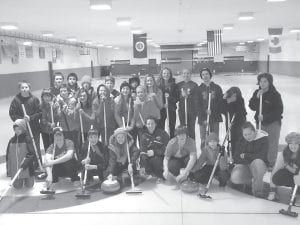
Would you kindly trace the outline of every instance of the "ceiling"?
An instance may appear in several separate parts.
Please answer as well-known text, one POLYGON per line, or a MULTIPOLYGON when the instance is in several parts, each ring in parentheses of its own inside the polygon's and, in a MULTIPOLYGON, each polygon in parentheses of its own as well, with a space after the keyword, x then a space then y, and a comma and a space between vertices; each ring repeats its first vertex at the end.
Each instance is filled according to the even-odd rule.
POLYGON ((121 46, 128 46, 132 45, 132 36, 130 32, 130 27, 120 27, 116 25, 116 17, 132 17, 132 27, 141 27, 157 44, 180 44, 187 43, 194 44, 206 39, 206 30, 213 29, 221 29, 223 24, 232 23, 235 25, 235 29, 230 31, 224 31, 223 37, 223 41, 229 42, 255 40, 258 38, 267 38, 267 27, 284 27, 284 35, 289 35, 289 28, 300 27, 300 0, 289 0, 279 3, 267 3, 266 0, 113 0, 113 8, 109 11, 94 11, 89 8, 89 0, 28 0, 24 1, 16 0, 0 0, 0 22, 16 22, 20 26, 18 31, 37 35, 41 34, 41 31, 48 30, 53 31, 56 38, 64 39, 69 36, 76 36, 79 41, 83 41, 90 40, 94 42, 100 42, 106 45, 121 46), (246 22, 238 21, 238 12, 250 11, 254 12, 254 20, 246 22))

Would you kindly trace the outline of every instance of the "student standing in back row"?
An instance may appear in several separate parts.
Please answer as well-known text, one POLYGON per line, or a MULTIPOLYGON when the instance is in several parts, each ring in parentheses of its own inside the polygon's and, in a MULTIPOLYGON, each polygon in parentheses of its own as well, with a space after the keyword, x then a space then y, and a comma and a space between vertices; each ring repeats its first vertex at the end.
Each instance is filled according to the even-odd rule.
POLYGON ((180 124, 183 125, 187 126, 188 132, 188 136, 194 139, 195 139, 195 122, 197 114, 196 99, 196 90, 198 86, 197 83, 191 80, 191 74, 190 70, 186 69, 182 70, 182 75, 183 81, 177 83, 179 98, 179 107, 178 112, 179 116, 180 124), (187 113, 185 110, 185 99, 187 102, 187 113), (187 125, 185 121, 186 120, 185 115, 187 115, 187 125))
POLYGON ((200 126, 201 149, 205 146, 206 130, 207 126, 209 126, 209 132, 213 132, 217 134, 217 137, 219 137, 219 123, 222 122, 221 111, 221 105, 223 97, 222 90, 220 86, 211 81, 212 77, 211 71, 207 68, 203 68, 200 72, 200 76, 203 81, 203 83, 199 86, 197 90, 198 110, 199 114, 198 115, 198 122, 200 126), (209 93, 211 97, 210 108, 208 110, 209 99, 209 93), (209 124, 207 124, 207 119, 209 115, 209 124))
POLYGON ((281 126, 281 122, 283 110, 283 105, 282 101, 281 96, 274 86, 273 83, 273 76, 268 73, 261 73, 257 78, 259 89, 255 90, 252 97, 249 102, 249 106, 251 110, 255 111, 255 119, 258 126, 260 120, 261 122, 261 129, 268 133, 268 139, 269 143, 268 154, 269 167, 273 168, 275 164, 277 156, 278 148, 281 126), (262 95, 262 115, 259 115, 260 96, 262 95))

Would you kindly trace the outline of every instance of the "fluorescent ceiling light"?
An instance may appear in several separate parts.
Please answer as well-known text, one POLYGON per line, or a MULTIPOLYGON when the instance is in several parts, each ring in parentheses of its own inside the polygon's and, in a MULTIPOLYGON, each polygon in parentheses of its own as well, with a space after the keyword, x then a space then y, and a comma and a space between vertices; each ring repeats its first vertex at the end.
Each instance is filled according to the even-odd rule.
POLYGON ((254 13, 252 12, 241 12, 239 15, 239 16, 238 20, 243 21, 248 21, 254 19, 254 13))
POLYGON ((92 41, 88 40, 84 42, 86 43, 84 44, 91 45, 94 43, 92 41))
POLYGON ((52 37, 53 36, 53 32, 49 31, 43 31, 42 34, 42 36, 47 37, 52 37))
POLYGON ((17 30, 18 28, 18 27, 17 23, 5 22, 1 23, 0 24, 0 28, 4 30, 17 30))
POLYGON ((258 38, 257 41, 264 41, 266 39, 262 38, 258 38))
POLYGON ((117 47, 114 47, 115 50, 119 50, 120 48, 116 46, 117 47))
POLYGON ((112 1, 110 0, 90 0, 90 8, 94 10, 111 10, 112 6, 112 1))
POLYGON ((67 37, 67 40, 71 42, 76 42, 77 40, 77 38, 75 37, 67 37))
POLYGON ((23 44, 25 46, 32 46, 33 43, 30 41, 24 41, 23 44))
POLYGON ((239 45, 245 45, 245 42, 240 42, 239 45))
POLYGON ((120 26, 130 26, 131 24, 131 18, 129 17, 121 17, 117 18, 117 25, 120 26))
POLYGON ((251 41, 247 41, 247 43, 254 43, 254 41, 250 40, 251 41))
POLYGON ((114 46, 111 45, 109 45, 105 47, 109 48, 112 48, 114 46))
POLYGON ((136 34, 141 34, 143 32, 141 28, 132 28, 131 31, 131 33, 136 34))
POLYGON ((290 33, 299 33, 300 32, 300 28, 294 28, 290 30, 290 33))
POLYGON ((98 42, 97 47, 104 47, 104 45, 100 43, 99 44, 98 42))
POLYGON ((267 2, 283 2, 287 0, 285 0, 267 0, 267 2))
POLYGON ((224 24, 223 26, 223 30, 230 30, 234 29, 234 25, 232 24, 224 24))

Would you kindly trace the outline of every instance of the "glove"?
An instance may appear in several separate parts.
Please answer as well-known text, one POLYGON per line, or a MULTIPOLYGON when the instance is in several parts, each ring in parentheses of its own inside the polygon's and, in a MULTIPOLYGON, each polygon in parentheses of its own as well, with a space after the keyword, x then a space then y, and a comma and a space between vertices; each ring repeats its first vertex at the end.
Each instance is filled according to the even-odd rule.
POLYGON ((220 150, 221 156, 224 156, 225 154, 225 146, 221 146, 220 150))
POLYGON ((33 156, 30 156, 26 155, 26 156, 22 161, 20 167, 21 168, 24 170, 28 168, 28 166, 32 163, 33 159, 33 156))

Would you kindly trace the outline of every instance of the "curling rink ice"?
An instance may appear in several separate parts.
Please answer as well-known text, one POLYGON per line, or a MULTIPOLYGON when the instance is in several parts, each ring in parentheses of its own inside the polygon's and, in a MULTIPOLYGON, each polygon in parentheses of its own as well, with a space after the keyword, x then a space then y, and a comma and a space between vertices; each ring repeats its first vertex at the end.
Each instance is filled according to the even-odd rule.
MULTIPOLYGON (((46 200, 39 193, 43 183, 36 182, 33 189, 25 189, 21 191, 11 190, 8 194, 0 203, 0 225, 13 224, 31 225, 36 224, 62 224, 83 225, 130 224, 175 225, 183 224, 187 225, 200 224, 232 225, 237 224, 270 224, 274 225, 291 224, 300 224, 300 218, 292 218, 281 215, 277 212, 283 208, 287 208, 286 204, 278 203, 256 198, 230 188, 219 188, 216 181, 209 193, 213 199, 209 201, 197 198, 195 194, 188 194, 175 189, 169 184, 162 183, 156 184, 155 179, 149 179, 137 186, 144 192, 139 195, 127 195, 124 189, 121 193, 114 195, 105 195, 98 191, 93 191, 89 200, 77 200, 74 195, 81 189, 74 188, 68 180, 61 180, 58 185, 58 194, 54 195, 56 199, 46 200)), ((293 77, 274 75, 274 85, 281 94, 284 106, 280 143, 281 145, 285 144, 284 138, 287 133, 293 131, 300 131, 300 79, 293 77)), ((248 102, 253 92, 257 87, 256 75, 245 74, 241 75, 224 74, 214 76, 213 81, 221 86, 224 93, 230 86, 238 86, 242 92, 248 112, 247 119, 253 122, 254 113, 248 109, 248 102)), ((1 144, 0 153, 1 158, 0 169, 0 191, 7 187, 9 180, 6 176, 4 157, 8 140, 13 134, 11 121, 8 115, 9 104, 13 97, 0 100, 0 122, 1 126, 0 133, 1 144)), ((118 77, 116 85, 117 90, 121 82, 128 79, 128 77, 118 77)), ((220 127, 220 140, 224 137, 225 132, 223 123, 220 127)), ((192 79, 199 84, 201 83, 200 75, 194 75, 192 79)), ((196 140, 199 144, 199 129, 196 124, 196 140)), ((300 207, 294 207, 293 211, 300 213, 300 207)), ((94 80, 94 87, 103 81, 94 80)), ((39 97, 41 91, 32 92, 39 97)), ((264 181, 269 181, 267 174, 264 181)), ((298 194, 298 204, 300 199, 298 194)), ((177 81, 181 79, 176 77, 177 81)))

